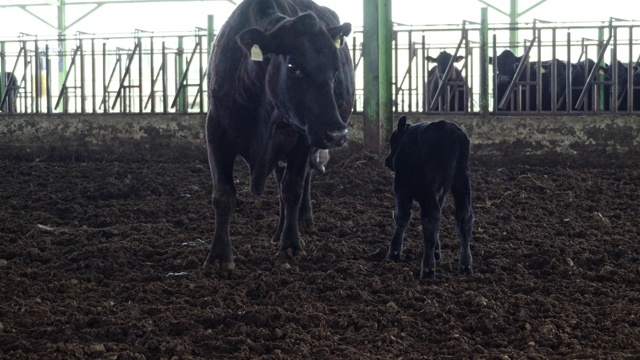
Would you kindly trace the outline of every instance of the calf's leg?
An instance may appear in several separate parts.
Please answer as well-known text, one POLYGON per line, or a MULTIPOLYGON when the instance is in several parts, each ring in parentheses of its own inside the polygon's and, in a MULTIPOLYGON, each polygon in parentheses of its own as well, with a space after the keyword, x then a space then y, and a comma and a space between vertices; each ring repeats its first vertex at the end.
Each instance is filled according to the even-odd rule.
POLYGON ((470 243, 472 232, 474 217, 472 207, 470 181, 468 171, 464 170, 456 173, 452 188, 452 192, 454 197, 455 209, 455 218, 456 226, 460 239, 460 255, 458 272, 469 275, 473 275, 472 262, 472 257, 470 247, 470 243))
POLYGON ((436 260, 436 249, 439 249, 439 228, 441 220, 441 207, 434 195, 434 197, 419 201, 421 211, 420 218, 421 216, 422 229, 424 240, 424 249, 421 263, 420 278, 421 280, 426 279, 435 280, 436 260))
POLYGON ((396 203, 395 226, 394 232, 387 252, 387 258, 394 261, 399 261, 400 259, 403 248, 403 242, 406 229, 411 219, 412 212, 411 208, 412 204, 412 198, 396 191, 395 197, 396 203))

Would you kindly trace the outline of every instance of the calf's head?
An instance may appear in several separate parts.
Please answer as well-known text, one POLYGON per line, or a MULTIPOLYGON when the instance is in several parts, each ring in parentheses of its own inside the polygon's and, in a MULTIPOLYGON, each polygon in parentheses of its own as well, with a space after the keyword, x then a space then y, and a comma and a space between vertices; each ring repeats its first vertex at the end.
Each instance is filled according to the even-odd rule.
POLYGON ((340 66, 353 66, 340 63, 339 51, 344 51, 344 37, 351 32, 351 25, 347 23, 325 29, 313 13, 305 13, 293 18, 287 18, 267 33, 255 27, 248 29, 238 35, 238 41, 253 61, 264 61, 265 68, 264 97, 284 116, 286 121, 303 130, 310 144, 315 147, 324 149, 342 146, 346 142, 347 127, 340 116, 336 102, 334 87, 340 74, 340 66))
POLYGON ((401 140, 404 135, 411 125, 406 123, 407 119, 404 115, 399 118, 397 128, 392 133, 389 140, 389 146, 390 148, 389 153, 385 159, 385 166, 391 170, 391 171, 395 171, 394 159, 398 150, 401 140))

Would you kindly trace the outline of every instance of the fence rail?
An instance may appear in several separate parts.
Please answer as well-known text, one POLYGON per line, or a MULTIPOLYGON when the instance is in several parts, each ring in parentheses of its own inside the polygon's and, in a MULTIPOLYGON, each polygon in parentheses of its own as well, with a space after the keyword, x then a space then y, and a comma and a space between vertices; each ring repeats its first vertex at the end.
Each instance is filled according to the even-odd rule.
MULTIPOLYGON (((536 22, 513 28, 506 25, 489 25, 487 51, 488 57, 496 59, 500 52, 509 47, 509 32, 518 29, 521 40, 513 52, 526 55, 514 67, 519 77, 510 79, 507 90, 501 93, 498 84, 502 76, 495 65, 482 58, 481 25, 466 21, 459 25, 415 26, 395 26, 393 33, 393 111, 407 113, 452 112, 461 113, 476 113, 484 110, 498 114, 536 113, 555 114, 582 114, 586 112, 629 113, 640 111, 640 73, 638 66, 640 51, 640 23, 611 19, 607 22, 567 24, 536 22), (457 66, 464 78, 464 83, 442 76, 431 94, 427 83, 433 68, 426 58, 437 56, 442 51, 463 56, 463 61, 448 66, 457 66), (451 96, 457 91, 464 91, 465 106, 453 110, 433 100, 433 94, 451 96), (577 83, 575 76, 561 76, 573 72, 578 64, 586 64, 589 58, 599 65, 588 68, 584 83, 577 83), (482 107, 481 84, 487 84, 488 102, 486 109, 482 107), (530 98, 545 99, 532 104, 530 98), (480 79, 483 72, 489 78, 480 79), (479 71, 486 66, 488 71, 479 71)), ((207 109, 206 71, 208 54, 207 32, 203 29, 179 34, 158 34, 143 32, 114 36, 77 33, 73 36, 46 38, 25 34, 16 39, 0 39, 0 93, 0 113, 205 113, 207 109)), ((363 31, 354 31, 350 43, 356 74, 356 113, 362 109, 363 95, 363 31)))

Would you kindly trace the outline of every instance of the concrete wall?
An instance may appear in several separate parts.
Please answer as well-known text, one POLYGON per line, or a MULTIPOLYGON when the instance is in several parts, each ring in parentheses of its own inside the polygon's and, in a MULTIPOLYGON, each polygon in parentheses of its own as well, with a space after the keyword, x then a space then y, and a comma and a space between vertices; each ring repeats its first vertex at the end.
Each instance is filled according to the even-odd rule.
MULTIPOLYGON (((104 115, 10 115, 0 114, 0 159, 9 159, 58 161, 62 160, 85 161, 182 161, 186 159, 203 160, 207 158, 204 137, 205 115, 112 114, 104 115)), ((443 117, 456 122, 468 132, 472 142, 472 160, 482 163, 501 165, 514 163, 536 165, 584 166, 636 166, 640 164, 640 116, 610 115, 571 117, 525 116, 485 116, 463 115, 443 117)), ((359 149, 362 142, 362 116, 354 114, 350 131, 350 149, 359 149)), ((410 123, 438 120, 443 116, 408 115, 410 123)))

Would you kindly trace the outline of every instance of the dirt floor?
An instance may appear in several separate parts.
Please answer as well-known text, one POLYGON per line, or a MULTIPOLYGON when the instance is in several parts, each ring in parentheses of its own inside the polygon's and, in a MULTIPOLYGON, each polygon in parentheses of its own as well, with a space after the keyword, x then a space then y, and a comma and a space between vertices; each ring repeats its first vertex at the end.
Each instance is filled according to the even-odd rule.
POLYGON ((471 278, 456 273, 458 248, 449 199, 441 231, 444 258, 438 265, 436 282, 419 282, 418 275, 422 247, 419 222, 414 220, 407 234, 405 262, 395 263, 383 259, 392 231, 392 175, 377 157, 359 151, 341 152, 330 159, 327 174, 315 176, 312 190, 317 230, 303 235, 308 256, 301 261, 279 259, 270 237, 275 230, 278 214, 275 188, 271 182, 264 196, 256 197, 248 191, 246 168, 238 167, 239 204, 232 221, 232 238, 236 255, 236 269, 231 277, 201 269, 214 231, 210 178, 206 163, 192 160, 182 163, 46 162, 0 160, 0 359, 418 359, 429 358, 454 359, 639 359, 640 351, 640 168, 625 169, 507 166, 499 167, 471 163, 475 224, 472 246, 475 273, 471 278))

